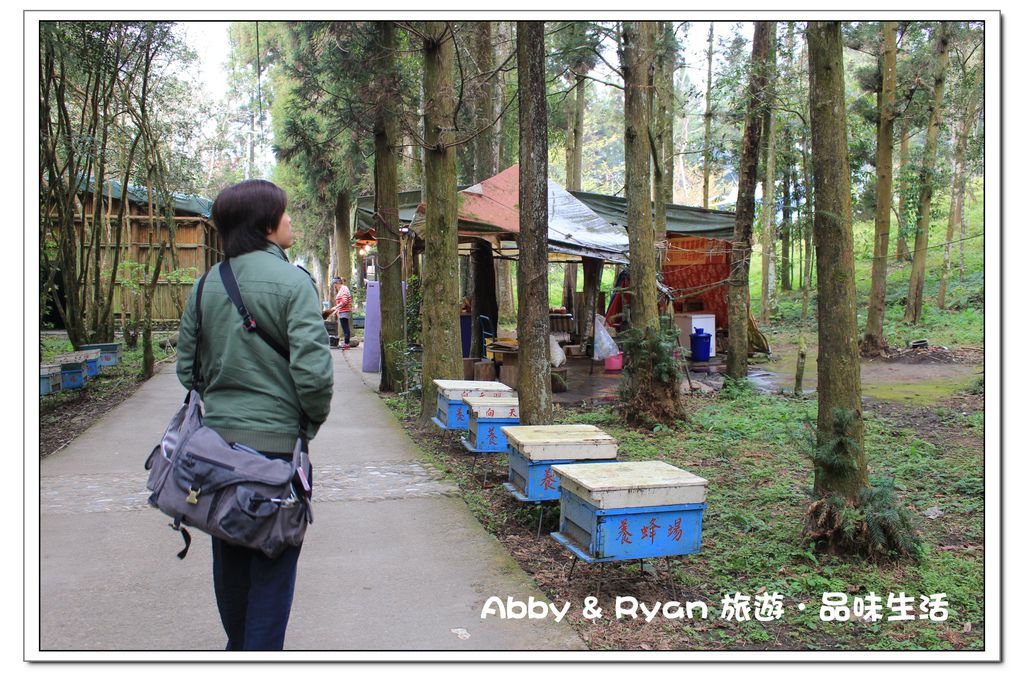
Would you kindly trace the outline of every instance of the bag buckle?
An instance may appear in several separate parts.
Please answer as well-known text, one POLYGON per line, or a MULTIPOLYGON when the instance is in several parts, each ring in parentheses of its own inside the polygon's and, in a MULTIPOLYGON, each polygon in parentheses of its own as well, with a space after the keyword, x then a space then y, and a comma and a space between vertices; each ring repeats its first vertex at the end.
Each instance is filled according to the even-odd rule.
POLYGON ((201 489, 193 489, 190 487, 185 501, 190 504, 197 505, 198 503, 198 495, 201 491, 201 489))

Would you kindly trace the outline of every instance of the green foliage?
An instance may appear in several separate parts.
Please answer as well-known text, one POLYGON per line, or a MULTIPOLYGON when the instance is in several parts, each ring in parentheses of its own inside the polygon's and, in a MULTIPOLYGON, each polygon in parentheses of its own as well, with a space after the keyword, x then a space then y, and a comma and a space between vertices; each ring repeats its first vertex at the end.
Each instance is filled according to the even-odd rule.
POLYGON ((812 460, 816 471, 830 476, 841 477, 856 471, 858 467, 857 458, 860 453, 860 448, 853 434, 856 418, 852 410, 837 408, 833 410, 833 422, 831 436, 827 438, 823 438, 820 445, 815 448, 812 460))
POLYGON ((654 425, 674 422, 681 414, 678 390, 678 384, 686 374, 677 350, 678 329, 668 316, 663 316, 659 329, 629 329, 617 336, 619 347, 624 352, 623 381, 619 384, 620 406, 623 416, 628 423, 654 425))

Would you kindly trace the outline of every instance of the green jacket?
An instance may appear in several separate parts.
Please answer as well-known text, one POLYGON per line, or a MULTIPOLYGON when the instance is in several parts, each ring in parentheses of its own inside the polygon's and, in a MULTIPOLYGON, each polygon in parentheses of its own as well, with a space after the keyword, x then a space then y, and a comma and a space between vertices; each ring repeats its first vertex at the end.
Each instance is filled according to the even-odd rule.
MULTIPOLYGON (((328 416, 333 389, 333 363, 316 287, 307 273, 289 263, 283 249, 272 243, 264 249, 230 259, 244 303, 262 329, 290 350, 289 363, 256 334, 243 329, 241 315, 231 302, 221 281, 219 265, 210 269, 202 295, 202 334, 200 391, 204 402, 204 422, 229 442, 239 442, 264 452, 290 452, 294 447, 300 424, 300 405, 311 421, 307 433, 311 440, 328 416)), ((181 320, 178 344, 177 376, 183 385, 190 388, 196 342, 195 291, 194 287, 181 320)))

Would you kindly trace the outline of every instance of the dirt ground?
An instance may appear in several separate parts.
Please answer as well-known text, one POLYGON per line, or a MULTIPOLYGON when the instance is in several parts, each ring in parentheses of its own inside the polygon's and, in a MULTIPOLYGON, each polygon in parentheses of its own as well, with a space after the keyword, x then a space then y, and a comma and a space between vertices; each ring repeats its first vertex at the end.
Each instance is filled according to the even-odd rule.
MULTIPOLYGON (((959 391, 972 385, 983 373, 984 354, 980 348, 966 347, 953 350, 932 347, 920 350, 900 349, 891 357, 865 358, 861 360, 861 379, 863 396, 882 400, 890 400, 922 405, 932 405, 949 398, 959 391)), ((788 343, 775 346, 772 360, 756 359, 751 362, 751 380, 761 388, 776 391, 793 391, 798 353, 798 344, 788 343)), ((817 346, 808 345, 803 384, 804 392, 814 391, 817 384, 817 346)))

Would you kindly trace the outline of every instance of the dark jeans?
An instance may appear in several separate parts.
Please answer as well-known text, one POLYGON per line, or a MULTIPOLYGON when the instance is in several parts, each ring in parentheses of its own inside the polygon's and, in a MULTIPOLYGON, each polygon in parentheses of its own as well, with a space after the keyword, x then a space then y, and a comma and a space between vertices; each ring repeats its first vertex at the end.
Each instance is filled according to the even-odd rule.
POLYGON ((345 317, 341 317, 340 322, 343 330, 344 340, 344 344, 349 344, 350 340, 350 322, 349 318, 345 317))
MULTIPOLYGON (((213 578, 217 604, 223 626, 228 637, 227 650, 282 650, 293 598, 300 547, 290 547, 275 559, 268 558, 263 552, 228 543, 212 537, 213 578)), ((293 453, 263 453, 270 458, 291 460, 293 453)))
POLYGON ((213 557, 213 575, 217 604, 223 626, 228 637, 227 650, 282 650, 294 592, 298 558, 302 547, 290 547, 274 560, 259 551, 231 544, 214 537, 212 541, 213 557))

